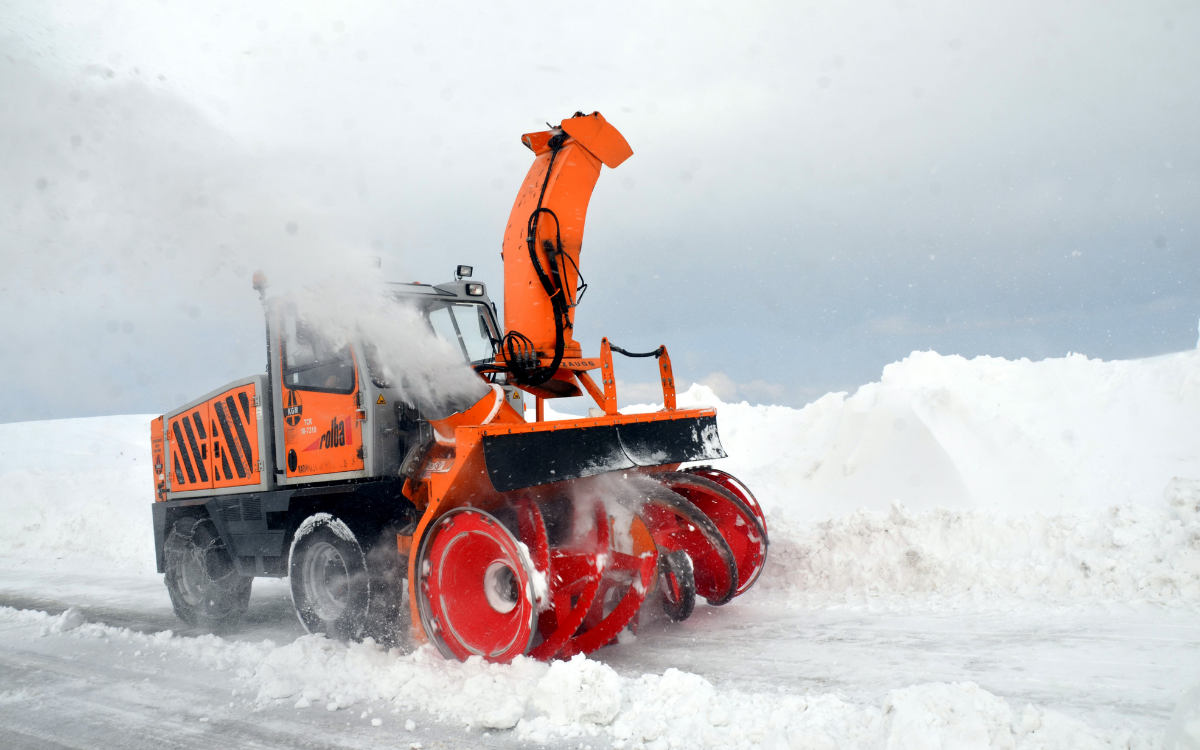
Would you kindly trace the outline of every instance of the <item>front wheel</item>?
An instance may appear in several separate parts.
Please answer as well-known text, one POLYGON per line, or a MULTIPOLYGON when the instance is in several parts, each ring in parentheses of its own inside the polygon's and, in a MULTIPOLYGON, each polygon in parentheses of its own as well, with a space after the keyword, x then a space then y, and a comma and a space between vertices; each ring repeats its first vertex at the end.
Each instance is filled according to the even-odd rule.
POLYGON ((216 631, 229 629, 239 622, 247 610, 253 577, 240 576, 211 519, 190 517, 178 520, 173 526, 165 543, 165 581, 176 615, 190 626, 216 631))
POLYGON ((370 600, 370 584, 364 552, 356 537, 343 521, 327 513, 317 513, 305 520, 298 529, 292 542, 289 560, 289 578, 294 608, 302 624, 308 633, 323 633, 336 639, 357 639, 363 635, 366 626, 370 600))

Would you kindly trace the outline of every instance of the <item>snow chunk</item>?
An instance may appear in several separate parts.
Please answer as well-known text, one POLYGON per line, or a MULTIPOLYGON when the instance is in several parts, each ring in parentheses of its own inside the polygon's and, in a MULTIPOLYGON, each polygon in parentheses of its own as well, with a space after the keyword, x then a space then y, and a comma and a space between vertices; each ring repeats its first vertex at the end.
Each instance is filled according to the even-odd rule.
POLYGON ((43 635, 64 633, 78 628, 87 622, 86 617, 74 606, 70 607, 42 628, 43 635))
POLYGON ((1164 750, 1200 750, 1200 683, 1189 690, 1185 696, 1178 703, 1171 717, 1164 736, 1164 750))
POLYGON ((935 683, 891 691, 884 703, 880 748, 887 750, 921 750, 932 747, 989 750, 1013 750, 1016 746, 1012 731, 1012 713, 1005 701, 982 690, 973 682, 957 684, 935 683))
POLYGON ((1177 476, 1172 478, 1164 490, 1163 496, 1179 520, 1186 526, 1197 520, 1200 515, 1200 480, 1194 479, 1187 479, 1177 476))
POLYGON ((577 654, 568 661, 554 661, 539 682, 533 696, 533 706, 555 724, 561 726, 578 723, 606 725, 613 721, 621 707, 621 680, 611 667, 589 659, 577 654))

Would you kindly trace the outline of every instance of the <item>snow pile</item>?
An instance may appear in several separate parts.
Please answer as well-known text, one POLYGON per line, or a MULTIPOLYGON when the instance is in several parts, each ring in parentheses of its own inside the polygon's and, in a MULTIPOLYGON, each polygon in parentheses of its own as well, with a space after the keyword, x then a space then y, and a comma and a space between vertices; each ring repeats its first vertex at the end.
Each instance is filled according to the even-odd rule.
POLYGON ((621 707, 621 681, 615 671, 604 665, 577 655, 569 661, 557 661, 552 663, 546 673, 539 681, 533 697, 533 707, 556 725, 563 726, 577 722, 606 725, 614 719, 621 707))
MULTIPOLYGON (((1175 479, 1200 481, 1200 351, 1190 351, 1148 359, 1106 362, 1075 355, 1036 362, 983 357, 972 359, 920 351, 885 368, 880 382, 863 386, 853 395, 832 392, 801 409, 721 403, 707 387, 695 385, 678 399, 681 406, 716 405, 722 441, 731 457, 716 464, 745 480, 768 509, 774 507, 797 519, 836 516, 863 507, 887 513, 894 499, 917 511, 935 508, 979 509, 1016 513, 1098 509, 1130 503, 1162 507, 1164 488, 1175 479)), ((628 411, 646 411, 657 406, 634 406, 628 411)))
POLYGON ((363 718, 382 706, 425 709, 443 720, 478 728, 512 728, 519 739, 541 741, 585 737, 592 746, 620 748, 848 748, 899 750, 930 747, 1029 750, 1048 748, 1155 748, 1159 735, 1094 729, 1058 713, 1030 705, 1017 712, 1006 701, 970 683, 930 683, 889 691, 881 707, 852 705, 831 694, 754 693, 719 689, 702 677, 670 668, 663 674, 623 679, 607 666, 582 657, 549 665, 518 657, 511 665, 490 665, 475 657, 464 663, 443 660, 430 646, 405 654, 370 643, 340 644, 316 635, 305 636, 288 645, 235 643, 214 636, 180 637, 167 632, 150 635, 90 622, 62 632, 46 626, 60 620, 44 613, 0 608, 0 622, 41 627, 41 636, 101 639, 134 649, 132 657, 152 664, 169 657, 182 657, 212 669, 231 671, 254 707, 278 706, 335 711, 366 705, 363 718))
POLYGON ((75 607, 70 607, 48 623, 42 626, 41 634, 44 635, 65 633, 86 624, 86 619, 82 613, 75 607))
POLYGON ((925 748, 985 748, 999 750, 1022 748, 1089 750, 1093 748, 1153 746, 1154 739, 1135 736, 1128 732, 1099 733, 1077 721, 1056 712, 1041 710, 1028 704, 1019 715, 1015 714, 1006 701, 983 690, 974 683, 935 683, 891 691, 883 705, 883 722, 878 747, 890 750, 921 750, 925 748))
POLYGON ((6 521, 0 525, 0 555, 50 562, 63 558, 80 558, 145 571, 154 570, 154 546, 150 515, 153 498, 153 470, 151 464, 149 414, 19 423, 0 425, 0 511, 6 521))
POLYGON ((926 595, 943 599, 960 597, 977 603, 981 599, 1008 601, 1015 599, 1078 604, 1089 600, 1148 601, 1172 607, 1200 606, 1200 519, 1192 512, 1183 524, 1180 514, 1130 504, 1087 513, 1003 515, 988 512, 939 509, 913 513, 897 502, 888 513, 860 510, 829 521, 803 524, 778 515, 771 517, 772 541, 766 570, 756 587, 761 591, 789 590, 815 604, 867 595, 926 595))

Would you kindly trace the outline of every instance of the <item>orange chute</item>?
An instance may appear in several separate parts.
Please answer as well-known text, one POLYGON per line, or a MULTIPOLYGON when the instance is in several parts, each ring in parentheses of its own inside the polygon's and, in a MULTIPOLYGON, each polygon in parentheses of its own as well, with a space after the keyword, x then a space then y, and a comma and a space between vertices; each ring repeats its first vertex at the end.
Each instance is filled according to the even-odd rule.
POLYGON ((557 129, 523 135, 522 142, 536 154, 512 209, 503 240, 505 319, 505 330, 524 334, 541 357, 553 357, 557 336, 554 305, 531 256, 529 244, 530 228, 534 227, 534 253, 555 294, 562 294, 568 310, 564 330, 564 357, 580 357, 581 349, 572 336, 576 288, 586 212, 602 164, 615 168, 633 154, 623 136, 597 112, 563 120, 557 129))

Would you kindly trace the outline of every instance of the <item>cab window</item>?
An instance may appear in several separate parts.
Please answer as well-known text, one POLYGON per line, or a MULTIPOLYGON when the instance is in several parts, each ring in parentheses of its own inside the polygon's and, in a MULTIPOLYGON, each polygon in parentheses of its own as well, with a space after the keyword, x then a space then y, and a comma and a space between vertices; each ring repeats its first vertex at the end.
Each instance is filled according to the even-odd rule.
POLYGON ((431 326, 437 335, 459 348, 466 360, 474 364, 488 363, 494 360, 497 336, 486 307, 476 303, 446 303, 430 309, 428 315, 431 326))
POLYGON ((285 315, 282 327, 280 345, 283 364, 283 384, 291 389, 347 394, 353 392, 355 385, 355 373, 353 360, 348 342, 331 338, 328 334, 318 330, 301 317, 294 315, 285 315))

